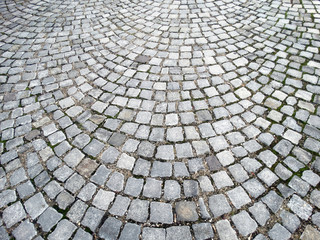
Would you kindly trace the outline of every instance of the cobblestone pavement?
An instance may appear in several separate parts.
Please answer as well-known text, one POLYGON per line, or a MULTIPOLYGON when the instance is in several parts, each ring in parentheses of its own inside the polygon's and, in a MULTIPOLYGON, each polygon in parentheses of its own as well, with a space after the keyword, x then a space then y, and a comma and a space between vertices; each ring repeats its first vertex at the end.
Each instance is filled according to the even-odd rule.
POLYGON ((1 139, 0 148, 0 239, 123 239, 175 239, 256 239, 320 239, 320 175, 320 1, 232 0, 108 0, 3 0, 0 4, 0 122, 1 139))

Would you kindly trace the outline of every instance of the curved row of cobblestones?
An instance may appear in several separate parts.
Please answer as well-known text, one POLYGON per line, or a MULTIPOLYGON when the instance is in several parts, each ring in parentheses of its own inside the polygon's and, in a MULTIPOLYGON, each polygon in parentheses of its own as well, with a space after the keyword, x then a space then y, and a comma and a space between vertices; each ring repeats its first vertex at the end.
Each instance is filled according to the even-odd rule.
POLYGON ((320 237, 320 193, 318 189, 320 166, 320 79, 320 3, 316 1, 225 1, 135 1, 123 0, 113 1, 89 0, 73 1, 7 0, 0 3, 0 109, 1 140, 0 145, 0 239, 35 239, 285 239, 294 238, 311 239, 320 237))

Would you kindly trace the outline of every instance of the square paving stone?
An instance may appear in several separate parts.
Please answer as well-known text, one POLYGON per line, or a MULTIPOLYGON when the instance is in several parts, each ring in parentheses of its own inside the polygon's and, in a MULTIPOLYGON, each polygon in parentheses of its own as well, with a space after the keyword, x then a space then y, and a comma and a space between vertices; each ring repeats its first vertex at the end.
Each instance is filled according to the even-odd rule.
POLYGON ((71 207, 67 214, 67 217, 73 222, 78 224, 80 222, 88 207, 83 201, 79 200, 77 200, 71 207))
POLYGON ((266 191, 265 187, 255 178, 251 178, 253 179, 250 179, 241 185, 246 189, 246 190, 249 194, 251 196, 255 198, 257 198, 261 195, 266 191))
POLYGON ((117 167, 120 168, 128 170, 132 170, 133 167, 135 162, 135 158, 130 156, 125 153, 123 153, 120 157, 117 163, 117 167))
POLYGON ((315 239, 319 239, 320 237, 320 232, 316 229, 310 225, 308 225, 305 229, 302 235, 301 236, 301 240, 315 239))
POLYGON ((155 149, 155 145, 146 141, 142 141, 144 142, 141 142, 138 148, 138 154, 142 156, 143 157, 153 157, 153 156, 155 149))
POLYGON ((166 162, 154 161, 153 165, 152 166, 151 173, 151 177, 170 177, 172 174, 172 164, 168 162, 166 162))
POLYGON ((266 184, 270 187, 272 185, 279 179, 270 169, 266 168, 265 167, 262 171, 257 174, 258 178, 259 178, 266 184))
POLYGON ((12 233, 16 240, 31 240, 35 235, 36 237, 37 233, 36 229, 35 229, 33 224, 28 220, 22 222, 18 227, 14 229, 12 233))
POLYGON ((53 181, 49 182, 44 188, 44 192, 45 191, 49 198, 53 199, 64 189, 59 183, 55 181, 53 181))
POLYGON ((280 215, 282 222, 283 226, 287 228, 291 233, 294 233, 300 225, 301 222, 300 222, 299 218, 295 215, 287 211, 283 210, 284 211, 281 211, 280 215))
POLYGON ((60 208, 64 210, 70 205, 74 202, 75 198, 75 197, 68 192, 64 190, 57 196, 56 201, 59 207, 60 208))
POLYGON ((123 229, 120 236, 119 240, 139 240, 139 236, 141 231, 141 227, 139 225, 131 223, 126 223, 126 224, 123 229))
POLYGON ((292 172, 285 167, 280 163, 276 166, 275 171, 275 172, 282 180, 286 180, 292 176, 292 172))
POLYGON ((185 164, 186 163, 180 162, 175 162, 174 165, 174 176, 177 177, 188 177, 189 175, 188 169, 187 168, 185 164))
POLYGON ((190 143, 183 143, 181 144, 177 144, 175 145, 176 153, 177 158, 186 158, 193 157, 194 155, 192 151, 192 148, 190 143))
POLYGON ((283 198, 278 195, 275 191, 270 191, 267 195, 262 198, 262 200, 272 211, 272 212, 276 213, 281 207, 283 202, 283 198))
POLYGON ((196 206, 194 202, 180 201, 182 202, 177 202, 175 206, 175 210, 177 214, 177 220, 180 221, 184 222, 185 221, 197 221, 198 219, 198 215, 196 210, 196 206))
POLYGON ((66 181, 65 185, 65 189, 69 190, 70 192, 74 194, 76 192, 85 184, 85 179, 84 181, 83 177, 76 173, 75 173, 66 181))
POLYGON ((144 183, 143 179, 140 179, 131 177, 129 178, 128 178, 124 192, 124 193, 132 196, 137 197, 139 196, 142 190, 143 184, 144 183))
POLYGON ((267 209, 266 205, 261 202, 257 202, 251 207, 249 207, 249 210, 250 212, 254 217, 258 223, 262 226, 264 226, 269 219, 270 218, 270 214, 268 210, 267 209))
POLYGON ((293 177, 290 181, 288 185, 290 187, 296 191, 299 195, 304 196, 307 194, 310 188, 310 185, 306 182, 297 176, 293 176, 293 177))
POLYGON ((167 180, 165 181, 164 192, 164 198, 167 200, 172 200, 177 199, 181 197, 181 189, 180 185, 177 181, 173 180, 167 180))
POLYGON ((229 187, 234 185, 233 181, 232 180, 225 171, 222 171, 215 173, 211 175, 212 178, 217 188, 220 189, 225 187, 229 187))
POLYGON ((265 163, 267 167, 271 168, 273 165, 277 160, 277 156, 270 151, 271 150, 267 150, 262 152, 258 155, 258 158, 264 162, 265 163))
POLYGON ((64 219, 60 221, 54 231, 48 236, 48 240, 65 239, 69 239, 72 235, 74 231, 75 231, 77 227, 72 223, 69 221, 65 219, 64 219))
POLYGON ((74 240, 92 240, 92 238, 91 234, 83 230, 84 229, 79 228, 76 233, 73 239, 74 240))
POLYGON ((166 233, 166 240, 191 240, 192 238, 190 230, 190 227, 186 226, 175 226, 167 228, 166 233))
POLYGON ((215 224, 219 237, 219 239, 224 240, 238 240, 235 230, 231 227, 230 222, 227 220, 220 220, 215 224))
POLYGON ((67 165, 71 167, 72 168, 77 166, 81 161, 84 157, 85 155, 79 150, 75 148, 69 152, 64 158, 63 160, 67 163, 67 165))
POLYGON ((227 213, 228 213, 232 210, 226 198, 223 194, 216 194, 218 195, 214 195, 209 198, 209 207, 215 218, 227 213))
POLYGON ((302 219, 305 220, 309 220, 307 219, 311 216, 313 208, 306 202, 303 200, 298 196, 294 194, 291 198, 287 205, 292 211, 302 219))
POLYGON ((143 196, 150 198, 160 198, 161 196, 161 189, 162 181, 151 178, 147 178, 146 183, 143 190, 143 196))
POLYGON ((273 227, 268 233, 269 237, 273 240, 287 240, 291 237, 291 233, 284 227, 281 224, 277 223, 273 226, 273 227))
POLYGON ((105 239, 117 239, 119 234, 122 223, 121 221, 116 219, 117 218, 109 217, 100 228, 99 233, 98 233, 100 238, 105 239))
POLYGON ((133 172, 134 175, 147 176, 149 175, 150 167, 151 167, 151 163, 148 161, 141 158, 139 158, 136 162, 133 172))
POLYGON ((88 227, 91 231, 95 231, 96 229, 99 225, 101 221, 103 216, 104 216, 105 212, 96 208, 92 207, 90 207, 87 211, 81 223, 83 224, 81 225, 88 227))
POLYGON ((201 223, 197 224, 193 224, 192 226, 193 232, 194 230, 195 239, 199 240, 210 239, 214 237, 214 233, 212 227, 210 223, 201 223))
POLYGON ((242 236, 246 236, 252 233, 256 230, 258 226, 257 224, 250 216, 246 211, 241 211, 241 212, 231 217, 231 218, 239 232, 242 236))
POLYGON ((214 189, 213 185, 212 185, 210 180, 209 177, 205 176, 200 176, 198 179, 200 185, 200 189, 201 188, 203 192, 210 192, 214 191, 214 189))
POLYGON ((100 189, 94 198, 92 202, 93 205, 98 208, 102 210, 107 210, 110 204, 113 200, 115 195, 115 193, 110 191, 106 191, 102 189, 100 189))
POLYGON ((304 171, 301 178, 307 182, 314 187, 320 182, 320 177, 315 173, 311 170, 307 170, 305 171, 304 171))
POLYGON ((231 151, 225 150, 225 151, 218 153, 216 156, 221 164, 224 166, 227 166, 233 163, 235 160, 231 151))
POLYGON ((104 144, 101 142, 95 139, 93 139, 83 150, 85 153, 94 157, 96 157, 101 152, 104 147, 104 144))
POLYGON ((83 176, 89 178, 94 171, 95 171, 98 166, 98 165, 95 161, 88 158, 85 158, 85 159, 81 161, 79 165, 77 166, 77 170, 81 176, 83 176))
POLYGON ((149 207, 149 201, 144 200, 134 199, 131 203, 131 204, 128 211, 127 218, 127 219, 131 219, 138 222, 142 222, 142 223, 146 221, 148 217, 149 213, 148 209, 149 207))
POLYGON ((130 203, 130 199, 128 197, 124 197, 120 195, 118 195, 115 200, 113 205, 112 206, 109 211, 111 214, 119 216, 123 216, 126 212, 128 208, 130 203))
POLYGON ((187 197, 193 197, 198 196, 199 192, 198 182, 193 180, 184 180, 183 183, 184 195, 187 197))
POLYGON ((45 211, 48 207, 48 206, 42 194, 40 193, 38 193, 26 201, 24 205, 28 213, 33 220, 35 219, 45 211))
POLYGON ((157 152, 155 157, 158 159, 167 160, 174 160, 174 150, 172 145, 161 145, 163 146, 158 146, 157 148, 157 152))
POLYGON ((151 202, 150 207, 150 222, 157 223, 168 224, 172 224, 173 222, 173 218, 172 207, 171 205, 167 203, 155 202, 151 202))
POLYGON ((228 169, 234 178, 237 182, 241 183, 247 180, 249 177, 247 173, 244 169, 240 164, 235 164, 229 167, 228 168, 228 169))
POLYGON ((238 209, 239 209, 243 206, 251 202, 251 200, 247 194, 242 187, 239 186, 229 191, 227 191, 227 194, 233 205, 238 209))
POLYGON ((161 228, 157 228, 145 227, 144 229, 143 227, 142 238, 142 239, 147 240, 165 240, 166 234, 166 233, 165 229, 161 228))
POLYGON ((20 202, 16 202, 5 209, 3 211, 2 217, 3 221, 7 227, 8 228, 9 228, 23 219, 27 216, 25 211, 21 203, 20 202))
POLYGON ((188 160, 189 172, 193 174, 205 169, 204 165, 203 164, 203 160, 200 158, 194 158, 196 159, 192 159, 188 160))
POLYGON ((245 158, 241 160, 241 164, 249 174, 251 173, 255 173, 261 166, 262 168, 262 164, 260 163, 256 160, 255 159, 246 157, 247 158, 245 158))
MULTIPOLYGON (((26 198, 32 195, 35 191, 35 189, 31 182, 32 181, 28 181, 24 183, 19 185, 17 188, 17 191, 21 199, 26 198)), ((3 204, 0 204, 0 207, 2 207, 1 205, 3 204)), ((1 196, 0 199, 2 199, 1 196)), ((3 200, 0 201, 3 202, 3 200)))
POLYGON ((112 171, 108 169, 108 168, 103 165, 101 165, 97 170, 94 175, 90 178, 91 181, 101 186, 103 186, 105 183, 107 179, 111 172, 112 171))
POLYGON ((115 173, 112 173, 106 185, 108 188, 116 192, 119 192, 123 190, 124 184, 124 176, 123 174, 118 172, 113 172, 115 173))
POLYGON ((54 208, 50 207, 49 207, 42 213, 37 221, 38 225, 39 223, 41 227, 44 232, 48 232, 59 222, 62 217, 62 214, 57 212, 54 208))

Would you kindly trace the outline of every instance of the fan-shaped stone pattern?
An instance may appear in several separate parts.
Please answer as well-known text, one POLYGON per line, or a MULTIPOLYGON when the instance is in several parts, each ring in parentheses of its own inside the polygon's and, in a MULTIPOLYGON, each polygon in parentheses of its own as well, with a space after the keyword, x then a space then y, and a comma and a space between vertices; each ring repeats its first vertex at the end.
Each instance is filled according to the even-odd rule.
POLYGON ((0 119, 1 139, 0 196, 3 223, 0 232, 1 238, 31 239, 36 236, 51 239, 61 238, 166 239, 206 239, 211 238, 228 239, 249 237, 279 239, 298 238, 301 231, 304 237, 319 234, 317 221, 319 170, 319 61, 319 3, 315 1, 290 2, 278 1, 98 1, 18 1, 8 0, 1 3, 0 72, 0 119))

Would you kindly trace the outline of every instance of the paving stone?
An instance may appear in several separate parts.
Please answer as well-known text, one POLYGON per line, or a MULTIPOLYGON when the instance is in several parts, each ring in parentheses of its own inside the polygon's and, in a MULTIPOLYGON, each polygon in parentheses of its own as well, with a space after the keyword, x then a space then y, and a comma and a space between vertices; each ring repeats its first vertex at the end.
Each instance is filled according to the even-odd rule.
POLYGON ((109 211, 111 214, 119 216, 123 216, 127 210, 129 206, 130 202, 130 199, 126 197, 124 197, 120 195, 118 195, 115 200, 112 206, 109 211))
POLYGON ((71 194, 64 190, 57 196, 56 201, 58 204, 59 208, 64 209, 65 209, 74 202, 75 198, 71 194))
POLYGON ((280 215, 282 222, 283 226, 287 229, 292 233, 296 231, 300 224, 300 221, 298 217, 291 213, 287 211, 283 210, 284 211, 281 211, 280 215))
POLYGON ((174 226, 166 229, 166 239, 169 240, 174 240, 172 239, 178 240, 189 239, 191 240, 192 238, 190 230, 191 229, 187 226, 174 226))
POLYGON ((107 191, 100 189, 93 199, 92 204, 96 207, 102 210, 107 210, 111 202, 113 201, 115 194, 114 192, 107 191))
POLYGON ((76 233, 73 239, 76 240, 86 240, 84 239, 90 240, 92 239, 92 235, 91 237, 90 233, 87 232, 80 228, 79 228, 76 233))
POLYGON ((320 232, 316 229, 310 225, 307 225, 305 229, 300 238, 302 240, 312 239, 316 239, 320 238, 320 232))
POLYGON ((314 187, 320 182, 320 177, 315 173, 311 170, 307 170, 305 171, 304 171, 301 178, 307 182, 314 187))
POLYGON ((173 218, 172 207, 171 205, 167 203, 155 202, 151 202, 150 207, 150 222, 166 224, 170 224, 173 223, 173 218))
POLYGON ((164 195, 163 197, 168 200, 172 200, 177 199, 181 197, 181 189, 180 185, 177 181, 173 180, 167 180, 165 181, 164 190, 164 195))
POLYGON ((314 205, 319 208, 320 204, 320 198, 319 200, 320 195, 320 191, 319 191, 316 189, 312 191, 310 197, 310 202, 314 205))
POLYGON ((254 216, 255 220, 262 226, 264 226, 266 224, 270 217, 270 214, 266 207, 266 205, 261 202, 258 202, 253 205, 254 206, 249 207, 249 209, 250 213, 254 216))
POLYGON ((226 192, 233 205, 238 209, 239 209, 243 206, 251 202, 251 200, 247 194, 242 187, 240 187, 240 186, 226 192))
POLYGON ((198 215, 196 210, 196 206, 194 202, 182 201, 176 203, 175 208, 177 215, 178 222, 179 221, 194 221, 198 220, 198 215))
POLYGON ((283 202, 283 198, 278 195, 275 191, 270 191, 269 193, 262 198, 262 200, 271 210, 271 211, 275 213, 280 209, 283 202))
POLYGON ((67 239, 71 237, 73 233, 76 229, 76 226, 69 221, 65 219, 64 219, 60 221, 55 229, 48 237, 49 240, 58 239, 67 239))
POLYGON ((161 228, 157 228, 145 227, 142 232, 142 238, 146 240, 154 240, 158 239, 161 240, 165 240, 166 234, 166 233, 165 229, 161 228))
POLYGON ((9 228, 26 217, 27 216, 25 211, 21 203, 19 202, 17 202, 4 209, 3 213, 2 218, 6 226, 9 228))
POLYGON ((115 172, 111 174, 109 179, 106 185, 108 188, 114 191, 119 192, 123 190, 124 184, 124 176, 123 174, 118 172, 115 172))
POLYGON ((301 219, 306 220, 311 216, 312 212, 312 207, 298 196, 294 194, 291 198, 289 202, 288 201, 288 206, 294 213, 298 215, 301 219))
POLYGON ((148 216, 148 214, 149 202, 145 200, 134 199, 131 203, 131 204, 128 211, 127 218, 127 219, 131 219, 138 222, 144 222, 147 220, 148 216))
POLYGON ((257 224, 250 216, 246 211, 241 211, 241 212, 231 217, 231 218, 239 232, 242 236, 246 236, 254 232, 258 226, 257 224))
POLYGON ((114 163, 117 159, 120 153, 119 152, 117 149, 111 146, 105 151, 104 151, 101 157, 102 161, 105 163, 114 163))
POLYGON ((90 179, 93 182, 99 185, 104 185, 107 179, 111 172, 112 171, 108 169, 108 168, 103 165, 102 166, 101 165, 90 179))
POLYGON ((124 227, 121 233, 119 240, 134 239, 139 239, 139 237, 141 230, 140 226, 136 224, 128 223, 124 226, 124 227))
POLYGON ((88 207, 83 201, 79 200, 77 200, 71 207, 67 214, 67 217, 73 222, 78 224, 81 220, 85 213, 88 207))
POLYGON ((250 195, 255 198, 257 198, 261 195, 266 191, 265 187, 255 178, 251 178, 253 179, 250 179, 244 183, 242 185, 249 194, 250 195))
POLYGON ((36 237, 37 233, 36 229, 35 229, 33 224, 28 220, 27 220, 23 222, 18 226, 18 227, 14 229, 12 233, 15 238, 15 239, 19 240, 26 239, 31 240, 35 235, 36 237))
POLYGON ((151 169, 151 177, 170 177, 172 174, 172 164, 168 162, 166 162, 154 161, 154 162, 151 169))
POLYGON ((121 221, 116 219, 117 218, 109 217, 110 218, 106 219, 102 226, 100 228, 99 233, 99 237, 103 239, 117 239, 117 238, 119 234, 122 223, 121 221))
POLYGON ((42 194, 41 193, 37 193, 32 197, 27 200, 24 205, 28 213, 33 220, 35 219, 45 211, 48 207, 48 206, 42 194))
POLYGON ((93 207, 89 207, 86 213, 81 222, 83 226, 84 226, 88 227, 91 231, 95 231, 99 225, 101 221, 104 214, 104 211, 98 209, 93 207))
POLYGON ((235 164, 229 167, 228 168, 228 169, 231 173, 233 177, 237 182, 241 183, 247 180, 249 177, 247 173, 240 164, 235 164))
POLYGON ((150 198, 160 198, 161 196, 161 189, 162 181, 157 180, 152 178, 147 178, 146 181, 143 191, 143 196, 150 198))
POLYGON ((279 179, 270 169, 266 168, 264 168, 264 169, 256 175, 266 184, 270 187, 272 185, 279 179))
POLYGON ((288 230, 278 223, 276 223, 273 227, 268 233, 269 237, 274 240, 277 239, 286 240, 290 238, 291 237, 291 233, 288 230))
POLYGON ((212 178, 217 188, 220 189, 226 187, 233 186, 234 184, 232 180, 225 171, 221 171, 216 173, 215 173, 211 175, 212 178))
POLYGON ((199 189, 197 181, 191 180, 185 180, 183 181, 183 185, 184 195, 187 197, 193 197, 198 196, 199 190, 199 189))
POLYGON ((310 188, 310 185, 297 176, 293 176, 293 177, 290 181, 288 185, 290 187, 296 191, 299 195, 304 196, 307 194, 310 188))
POLYGON ((139 158, 136 162, 133 172, 134 175, 148 176, 149 174, 150 169, 151 165, 151 163, 150 162, 143 159, 139 158))
POLYGON ((48 232, 59 222, 62 217, 62 214, 57 212, 54 208, 50 207, 48 207, 40 216, 38 220, 37 221, 38 224, 40 224, 42 230, 46 232, 48 232))
POLYGON ((194 230, 195 237, 197 240, 200 239, 209 239, 214 237, 214 232, 213 232, 211 224, 207 223, 201 223, 197 224, 193 224, 192 226, 193 232, 194 230))
POLYGON ((223 194, 216 194, 218 195, 214 195, 209 198, 209 205, 210 209, 214 216, 214 217, 218 217, 224 214, 226 214, 230 212, 232 210, 226 198, 223 194))
POLYGON ((14 190, 5 190, 0 193, 1 204, 0 202, 0 208, 2 208, 11 203, 16 201, 17 197, 16 194, 14 190))
POLYGON ((234 240, 238 239, 235 231, 231 226, 229 221, 227 220, 219 220, 215 225, 220 239, 223 240, 234 240))

